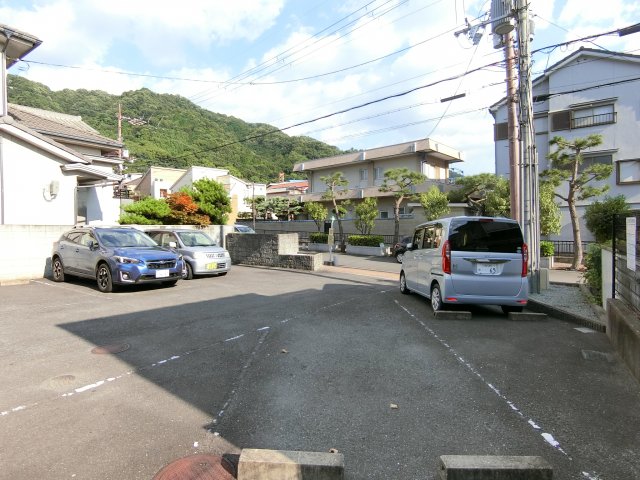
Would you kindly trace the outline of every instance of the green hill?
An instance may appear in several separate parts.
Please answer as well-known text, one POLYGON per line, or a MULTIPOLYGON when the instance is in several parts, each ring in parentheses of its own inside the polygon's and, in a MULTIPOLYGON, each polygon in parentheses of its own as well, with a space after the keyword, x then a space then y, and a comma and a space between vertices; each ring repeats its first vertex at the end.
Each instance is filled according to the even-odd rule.
POLYGON ((8 75, 8 100, 12 103, 74 115, 80 115, 85 122, 107 137, 117 139, 117 120, 118 104, 122 104, 122 117, 145 120, 143 124, 135 125, 124 119, 122 123, 123 142, 135 161, 126 167, 128 172, 145 172, 150 165, 183 168, 193 165, 226 168, 233 174, 246 180, 267 183, 277 181, 279 172, 284 172, 288 178, 296 178, 291 173, 294 163, 343 153, 339 149, 306 136, 289 136, 266 124, 251 124, 234 117, 208 111, 177 95, 157 94, 147 89, 126 92, 119 96, 108 94, 102 91, 72 90, 53 91, 44 85, 15 75, 8 75))

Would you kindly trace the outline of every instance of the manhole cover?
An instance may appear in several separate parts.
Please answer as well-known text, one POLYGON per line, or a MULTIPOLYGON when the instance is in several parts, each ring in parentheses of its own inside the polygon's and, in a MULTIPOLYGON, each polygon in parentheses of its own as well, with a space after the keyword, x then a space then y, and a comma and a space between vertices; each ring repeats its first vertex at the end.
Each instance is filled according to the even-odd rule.
POLYGON ((60 387, 65 388, 75 383, 76 377, 70 374, 65 374, 54 377, 49 380, 49 386, 56 388, 60 387))
POLYGON ((90 351, 95 354, 113 354, 120 353, 129 349, 131 345, 124 343, 126 344, 117 344, 111 345, 97 346, 90 351))
POLYGON ((220 456, 208 454, 196 454, 179 459, 169 464, 159 471, 153 478, 153 480, 230 480, 235 479, 233 464, 227 460, 220 456))

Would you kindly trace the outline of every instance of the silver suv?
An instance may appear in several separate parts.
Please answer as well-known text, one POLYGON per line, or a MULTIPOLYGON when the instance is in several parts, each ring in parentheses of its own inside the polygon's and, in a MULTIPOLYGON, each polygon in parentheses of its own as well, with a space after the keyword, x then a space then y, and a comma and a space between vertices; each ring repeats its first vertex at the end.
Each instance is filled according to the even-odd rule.
POLYGON ((184 258, 183 278, 189 280, 196 275, 217 275, 222 276, 227 274, 231 267, 231 259, 227 250, 220 246, 204 232, 192 229, 160 229, 148 230, 147 234, 160 245, 177 250, 184 258))
POLYGON ((528 301, 528 251, 519 224, 514 220, 505 218, 460 216, 436 220, 418 225, 404 255, 400 276, 400 291, 405 294, 413 291, 430 299, 434 311, 440 310, 448 304, 469 304, 500 305, 504 312, 521 311, 528 301))

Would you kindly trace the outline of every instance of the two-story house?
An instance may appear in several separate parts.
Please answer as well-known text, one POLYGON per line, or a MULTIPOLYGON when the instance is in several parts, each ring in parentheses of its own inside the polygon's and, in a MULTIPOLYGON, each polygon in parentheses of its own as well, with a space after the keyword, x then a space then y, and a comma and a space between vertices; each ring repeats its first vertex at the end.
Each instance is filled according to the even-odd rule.
MULTIPOLYGON (((640 208, 640 56, 600 50, 581 48, 545 70, 544 74, 533 81, 534 121, 539 172, 551 167, 547 158, 550 151, 549 141, 557 135, 569 140, 595 134, 603 135, 603 144, 584 152, 584 167, 597 162, 614 165, 613 173, 607 182, 609 186, 608 196, 624 195, 632 210, 640 208)), ((495 167, 497 175, 509 177, 509 159, 506 98, 489 108, 494 117, 495 167)), ((573 240, 567 204, 561 201, 562 227, 561 235, 553 236, 551 240, 573 240)), ((594 200, 602 200, 603 197, 579 202, 578 213, 582 218, 586 206, 594 200)), ((582 221, 581 226, 582 238, 586 241, 594 239, 582 221)), ((566 194, 567 186, 563 185, 558 193, 566 194)), ((606 182, 593 183, 599 186, 606 182)))
MULTIPOLYGON (((380 192, 379 187, 383 184, 385 172, 391 169, 406 168, 411 171, 423 173, 428 180, 415 188, 415 193, 427 192, 434 184, 445 190, 450 189, 449 170, 450 164, 463 161, 462 152, 427 138, 409 142, 307 161, 294 165, 293 172, 306 172, 309 183, 309 191, 300 197, 302 202, 316 202, 325 203, 329 209, 329 202, 322 199, 328 187, 321 177, 329 176, 336 172, 341 172, 348 183, 339 198, 352 200, 352 204, 346 218, 353 218, 355 205, 363 199, 371 197, 378 198, 379 219, 393 218, 394 200, 392 192, 380 192)), ((401 207, 401 215, 410 215, 410 209, 417 206, 406 204, 401 207)))
POLYGON ((0 225, 71 225, 79 223, 115 222, 120 214, 120 201, 114 197, 114 187, 118 186, 122 176, 118 174, 122 161, 119 154, 123 144, 100 135, 79 117, 33 108, 8 104, 7 95, 6 70, 38 46, 42 42, 30 34, 13 29, 5 25, 0 25, 0 139, 0 225))
POLYGON ((177 192, 184 187, 191 187, 197 181, 203 179, 213 180, 223 185, 230 198, 232 210, 229 220, 232 224, 236 219, 239 213, 251 213, 251 205, 245 200, 253 198, 266 196, 266 184, 248 182, 231 175, 227 169, 197 166, 192 166, 187 169, 179 169, 164 167, 152 167, 136 182, 135 191, 135 197, 140 198, 148 196, 155 198, 163 198, 172 193, 177 192))

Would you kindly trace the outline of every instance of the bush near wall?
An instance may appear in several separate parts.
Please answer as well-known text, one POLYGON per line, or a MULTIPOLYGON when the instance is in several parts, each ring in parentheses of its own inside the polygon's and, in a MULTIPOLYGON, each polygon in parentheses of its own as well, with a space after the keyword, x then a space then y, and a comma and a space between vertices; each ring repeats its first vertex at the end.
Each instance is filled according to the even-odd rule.
POLYGON ((310 243, 325 244, 329 243, 328 242, 328 234, 321 232, 313 232, 309 233, 309 239, 310 243))
POLYGON ((543 257, 553 257, 554 255, 554 246, 553 242, 549 241, 541 241, 540 244, 540 255, 543 257))
POLYGON ((378 247, 382 242, 384 245, 384 237, 379 235, 350 235, 347 240, 347 244, 355 246, 359 246, 378 247))

